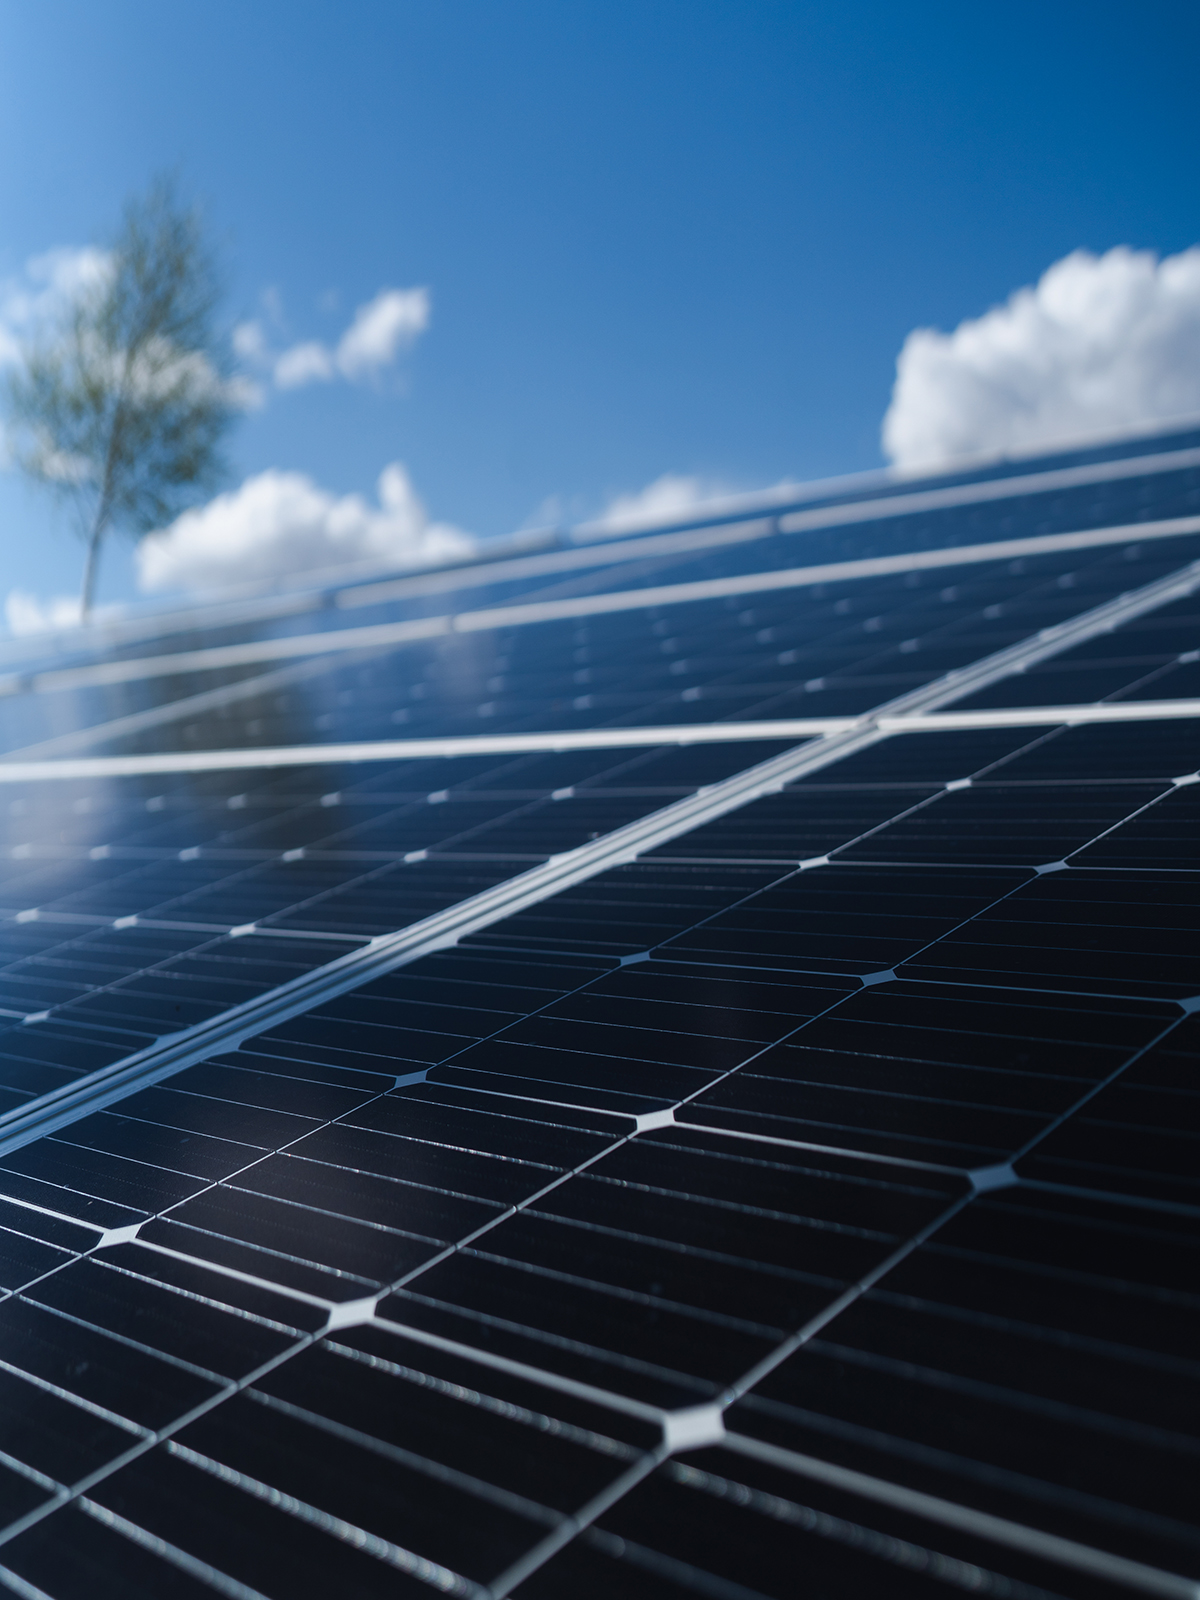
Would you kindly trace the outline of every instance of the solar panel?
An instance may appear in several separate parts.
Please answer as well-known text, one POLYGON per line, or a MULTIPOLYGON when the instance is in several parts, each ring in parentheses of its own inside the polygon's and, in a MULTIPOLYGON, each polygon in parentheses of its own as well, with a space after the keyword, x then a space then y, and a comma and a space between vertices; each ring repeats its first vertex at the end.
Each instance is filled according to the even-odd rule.
POLYGON ((1196 1594, 1196 968, 1200 446, 1185 435, 922 481, 828 491, 675 531, 229 604, 12 649, 0 714, 0 1433, 0 1583, 21 1596, 399 1594, 764 1598, 817 1595, 1184 1596, 1196 1594))

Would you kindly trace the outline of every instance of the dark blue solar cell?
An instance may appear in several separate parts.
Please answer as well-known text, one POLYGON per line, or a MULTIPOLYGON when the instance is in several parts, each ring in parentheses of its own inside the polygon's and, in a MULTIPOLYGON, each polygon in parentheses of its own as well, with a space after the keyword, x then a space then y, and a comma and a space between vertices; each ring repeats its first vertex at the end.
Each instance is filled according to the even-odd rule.
POLYGON ((1197 535, 1107 532, 1193 514, 1200 491, 1198 434, 800 498, 765 517, 586 549, 563 540, 499 561, 119 627, 29 651, 0 708, 0 742, 11 755, 102 761, 5 785, 0 902, 0 1578, 22 1594, 400 1594, 761 1597, 978 1592, 1028 1599, 1181 1592, 1200 1572, 1192 1479, 1197 1417, 1196 804, 1197 718, 1138 718, 1143 702, 1191 696, 1200 607, 1167 578, 1200 556, 1197 535), (704 743, 440 746, 408 760, 394 740, 578 733, 616 740, 645 728, 690 728, 704 743), (906 732, 872 719, 914 692, 974 725, 906 732), (1086 703, 1135 717, 1066 727, 1026 709, 1086 703), (745 729, 741 721, 865 717, 852 731, 745 729), (454 617, 422 638, 356 639, 355 628, 454 617), (272 655, 272 642, 310 635, 310 656, 272 655), (320 747, 384 741, 381 761, 320 747), (876 562, 796 582, 790 568, 876 562), (167 770, 128 773, 113 759, 141 753, 167 770))

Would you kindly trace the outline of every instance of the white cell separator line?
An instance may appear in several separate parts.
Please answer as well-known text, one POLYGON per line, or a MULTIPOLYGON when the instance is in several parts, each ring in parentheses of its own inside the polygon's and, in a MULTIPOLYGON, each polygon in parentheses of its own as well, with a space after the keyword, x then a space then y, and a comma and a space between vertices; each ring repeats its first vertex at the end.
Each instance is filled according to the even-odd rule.
POLYGON ((1200 559, 1166 576, 1124 593, 1062 623, 1042 629, 1039 633, 960 669, 954 669, 932 682, 875 709, 875 719, 931 713, 1051 658, 1072 647, 1119 628, 1123 624, 1200 590, 1200 559))
POLYGON ((643 1455, 575 1512, 493 1579, 488 1586, 489 1600, 506 1600, 513 1590, 560 1552, 570 1541, 593 1524, 656 1470, 667 1457, 666 1447, 660 1446, 643 1455))
POLYGON ((0 1586, 18 1597, 18 1600, 54 1600, 47 1592, 38 1588, 7 1568, 0 1567, 0 1586))
POLYGON ((860 719, 844 718, 626 728, 505 735, 487 735, 267 748, 170 752, 155 754, 42 761, 0 761, 0 783, 67 778, 89 778, 415 760, 496 754, 549 753, 591 750, 797 740, 858 727, 860 719))
MULTIPOLYGON (((0 1156, 222 1051, 368 981, 456 943, 463 938, 674 839, 890 736, 866 717, 861 725, 817 738, 756 765, 394 933, 382 936, 314 971, 144 1049, 0 1117, 0 1156)), ((939 705, 997 681, 1025 665, 1076 644, 1200 585, 1200 562, 953 673, 876 709, 875 717, 931 711, 939 705)))
POLYGON ((733 1432, 723 1438, 725 1447, 748 1458, 773 1464, 811 1480, 892 1508, 1082 1572, 1172 1600, 1200 1600, 1200 1587, 1193 1580, 1024 1524, 807 1455, 733 1432))
POLYGON ((0 696, 59 691, 201 672, 352 650, 382 650, 459 633, 469 633, 807 587, 924 570, 934 570, 1175 537, 1200 532, 1200 516, 1160 521, 878 557, 538 602, 521 603, 431 617, 220 646, 0 677, 0 696))
POLYGON ((161 1561, 167 1573, 172 1566, 195 1582, 205 1585, 224 1600, 270 1600, 263 1592, 232 1578, 220 1569, 195 1557, 185 1550, 85 1495, 77 1498, 79 1509, 109 1530, 124 1537, 131 1543, 161 1561))
POLYGON ((1152 476, 1172 470, 1186 470, 1200 464, 1200 449, 1191 449, 1048 470, 911 492, 838 506, 781 514, 780 524, 787 533, 818 526, 831 526, 877 518, 978 504, 1143 476, 1152 476))
POLYGON ((0 759, 48 759, 73 754, 91 747, 167 725, 235 704, 242 700, 277 691, 328 672, 334 664, 334 658, 320 657, 295 662, 206 690, 56 736, 0 755, 0 759))
POLYGON ((1200 516, 1166 521, 1000 541, 942 549, 910 551, 892 555, 626 590, 552 600, 525 602, 458 614, 446 619, 446 632, 470 632, 625 612, 719 599, 781 592, 820 585, 1066 553, 1200 533, 1200 516))
POLYGON ((390 648, 417 640, 442 637, 451 631, 451 617, 439 617, 262 640, 64 668, 54 668, 30 674, 11 674, 0 679, 0 696, 71 690, 211 671, 353 650, 390 648))
POLYGON ((946 711, 895 717, 880 716, 875 719, 876 726, 887 733, 915 733, 1066 725, 1073 726, 1200 718, 1200 699, 1182 698, 1177 700, 1130 702, 1108 702, 1053 706, 1038 706, 962 711, 946 711))
POLYGON ((714 548, 751 542, 776 534, 778 525, 774 516, 759 513, 742 520, 603 543, 591 543, 472 568, 468 573, 439 573, 415 577, 389 578, 364 585, 340 589, 333 598, 338 609, 351 609, 458 589, 480 588, 531 577, 539 577, 679 555, 686 555, 714 548))
POLYGON ((900 715, 865 714, 860 717, 761 720, 748 722, 616 728, 508 735, 488 735, 244 749, 170 752, 141 755, 34 761, 0 760, 0 784, 329 765, 389 762, 495 754, 552 753, 591 750, 793 741, 870 728, 890 734, 1190 719, 1200 718, 1200 698, 1159 701, 1094 703, 900 715))

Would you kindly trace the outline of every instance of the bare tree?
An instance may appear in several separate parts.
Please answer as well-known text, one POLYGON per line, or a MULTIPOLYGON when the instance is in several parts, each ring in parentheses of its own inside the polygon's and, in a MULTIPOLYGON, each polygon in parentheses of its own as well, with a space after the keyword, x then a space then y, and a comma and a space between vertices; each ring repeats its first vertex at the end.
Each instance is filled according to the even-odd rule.
POLYGON ((87 550, 81 597, 81 617, 86 622, 93 603, 100 551, 106 533, 115 527, 137 538, 167 523, 213 485, 221 474, 220 441, 237 411, 227 345, 216 329, 219 280, 197 209, 181 205, 172 179, 159 178, 146 193, 129 201, 99 281, 77 294, 56 320, 31 335, 8 389, 15 458, 32 478, 73 499, 87 550))

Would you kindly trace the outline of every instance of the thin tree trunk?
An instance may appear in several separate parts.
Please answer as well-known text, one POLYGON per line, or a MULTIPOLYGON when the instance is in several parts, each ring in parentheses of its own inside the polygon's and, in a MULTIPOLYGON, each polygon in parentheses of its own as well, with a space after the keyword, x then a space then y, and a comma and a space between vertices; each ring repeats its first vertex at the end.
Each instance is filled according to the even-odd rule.
POLYGON ((89 619, 93 604, 98 569, 100 549, 106 520, 102 512, 97 515, 88 543, 81 595, 81 622, 86 624, 89 619))
POLYGON ((121 393, 118 398, 108 437, 101 491, 88 544, 81 594, 81 623, 86 624, 89 620, 94 598, 101 544, 111 513, 114 466, 123 420, 124 390, 128 382, 131 357, 127 350, 121 393))

